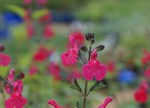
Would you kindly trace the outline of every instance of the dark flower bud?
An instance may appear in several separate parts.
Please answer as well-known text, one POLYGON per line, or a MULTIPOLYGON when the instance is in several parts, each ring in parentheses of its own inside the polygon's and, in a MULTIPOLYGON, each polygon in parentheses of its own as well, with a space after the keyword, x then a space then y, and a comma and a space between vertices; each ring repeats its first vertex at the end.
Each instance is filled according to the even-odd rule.
POLYGON ((87 41, 93 41, 95 37, 94 33, 87 33, 85 36, 87 41))
POLYGON ((0 44, 0 52, 3 52, 5 49, 4 45, 0 44))
POLYGON ((95 40, 91 40, 91 44, 94 44, 95 40))
POLYGON ((12 82, 23 79, 25 77, 24 73, 21 72, 21 73, 14 78, 12 82))

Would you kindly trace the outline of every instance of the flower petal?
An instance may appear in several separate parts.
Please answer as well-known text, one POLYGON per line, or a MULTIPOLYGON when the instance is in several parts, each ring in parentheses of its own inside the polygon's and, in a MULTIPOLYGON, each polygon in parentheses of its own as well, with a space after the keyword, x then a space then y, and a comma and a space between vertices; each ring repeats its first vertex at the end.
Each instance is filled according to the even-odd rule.
POLYGON ((106 66, 104 64, 100 64, 99 67, 96 68, 95 71, 94 70, 96 80, 99 81, 104 79, 106 75, 106 66))
POLYGON ((3 53, 0 53, 0 66, 8 66, 10 64, 11 60, 10 56, 7 55, 3 53))
POLYGON ((93 78, 94 73, 93 75, 93 69, 92 71, 93 68, 88 64, 86 64, 82 67, 83 77, 87 80, 92 80, 93 78))
POLYGON ((106 98, 102 105, 97 108, 106 108, 106 106, 114 99, 111 97, 107 97, 109 98, 106 98))
POLYGON ((59 106, 55 100, 48 100, 48 104, 53 106, 55 108, 61 108, 63 107, 59 106))

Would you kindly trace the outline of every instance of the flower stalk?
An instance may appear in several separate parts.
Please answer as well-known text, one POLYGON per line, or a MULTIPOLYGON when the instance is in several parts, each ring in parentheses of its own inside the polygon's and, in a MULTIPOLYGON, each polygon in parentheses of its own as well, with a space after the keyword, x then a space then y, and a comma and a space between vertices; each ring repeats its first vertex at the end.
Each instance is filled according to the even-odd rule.
MULTIPOLYGON (((89 92, 87 92, 88 90, 88 80, 85 80, 85 85, 83 99, 83 107, 81 108, 86 108, 87 97, 88 97, 89 92)), ((92 46, 91 42, 90 45, 89 51, 88 54, 89 52, 88 58, 88 62, 90 59, 92 46)))

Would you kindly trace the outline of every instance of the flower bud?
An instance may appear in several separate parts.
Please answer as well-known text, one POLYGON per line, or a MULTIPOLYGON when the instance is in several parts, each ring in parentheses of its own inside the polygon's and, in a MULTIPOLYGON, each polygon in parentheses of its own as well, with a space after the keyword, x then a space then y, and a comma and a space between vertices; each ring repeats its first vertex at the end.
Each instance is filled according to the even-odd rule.
POLYGON ((95 35, 93 34, 95 33, 87 33, 85 36, 87 41, 91 41, 94 42, 95 35))
POLYGON ((0 52, 3 52, 5 49, 4 45, 0 44, 0 52))

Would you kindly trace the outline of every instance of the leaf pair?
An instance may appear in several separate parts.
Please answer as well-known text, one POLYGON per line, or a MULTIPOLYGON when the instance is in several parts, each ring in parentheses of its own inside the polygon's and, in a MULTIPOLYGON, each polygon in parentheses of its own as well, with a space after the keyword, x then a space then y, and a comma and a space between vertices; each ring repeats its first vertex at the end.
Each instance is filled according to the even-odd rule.
POLYGON ((103 88, 107 86, 105 85, 99 81, 96 81, 93 85, 89 90, 91 92, 99 88, 103 88))
POLYGON ((71 87, 73 89, 78 91, 82 93, 82 90, 78 83, 76 79, 75 78, 74 83, 71 87))

